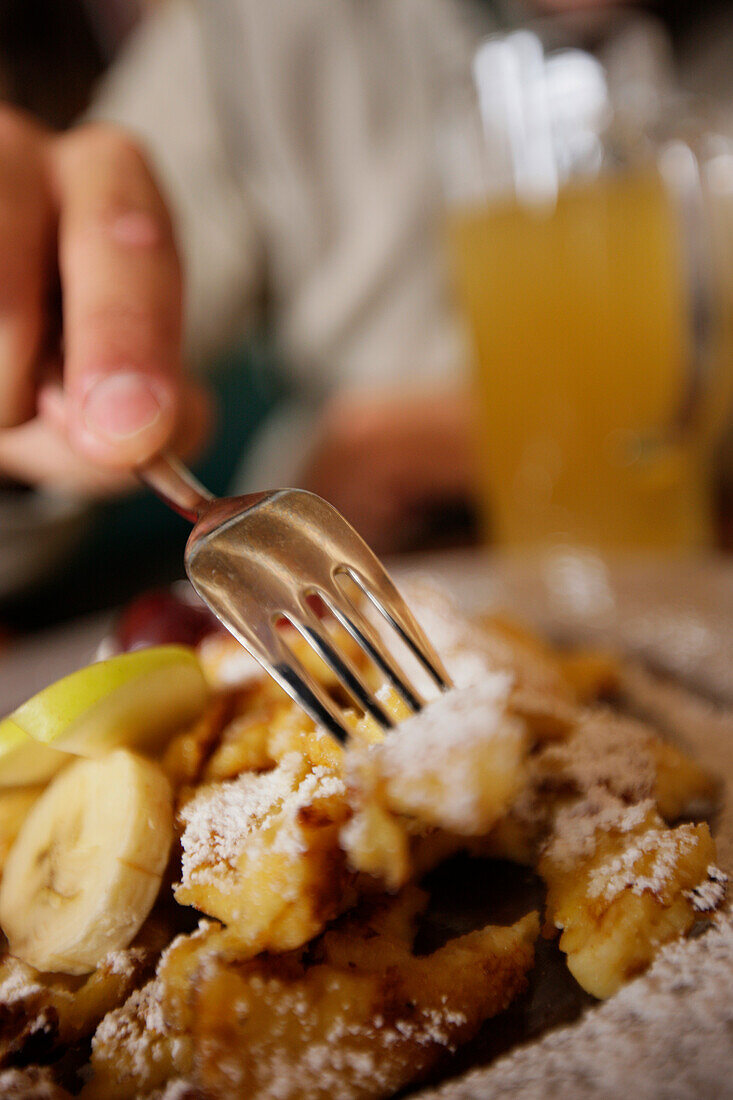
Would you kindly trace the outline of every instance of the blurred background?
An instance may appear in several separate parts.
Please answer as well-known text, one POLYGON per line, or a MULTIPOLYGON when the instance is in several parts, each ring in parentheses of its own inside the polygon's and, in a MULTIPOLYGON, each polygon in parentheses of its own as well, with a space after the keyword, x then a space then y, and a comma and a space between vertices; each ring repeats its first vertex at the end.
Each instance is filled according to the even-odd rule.
MULTIPOLYGON (((719 0, 672 0, 614 6, 570 0, 342 0, 338 6, 315 0, 223 0, 216 5, 177 0, 1 0, 0 5, 0 90, 4 99, 60 130, 94 117, 126 127, 146 148, 173 213, 186 270, 188 363, 211 387, 218 415, 195 470, 216 494, 298 483, 331 499, 382 554, 477 544, 512 552, 571 545, 613 552, 692 554, 733 547, 733 69, 733 9, 719 0)), ((109 501, 42 495, 28 486, 5 483, 0 496, 0 625, 15 634, 126 601, 142 589, 181 577, 187 526, 146 494, 109 501)))

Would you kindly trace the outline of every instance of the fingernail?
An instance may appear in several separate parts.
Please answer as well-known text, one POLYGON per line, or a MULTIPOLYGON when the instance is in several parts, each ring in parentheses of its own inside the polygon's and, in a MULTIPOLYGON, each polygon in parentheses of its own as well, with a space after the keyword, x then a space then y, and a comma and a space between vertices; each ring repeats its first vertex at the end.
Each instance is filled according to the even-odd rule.
POLYGON ((150 429, 160 418, 162 411, 162 402, 146 377, 134 372, 119 372, 100 378, 88 392, 84 401, 83 414, 85 425, 89 431, 109 442, 115 443, 130 439, 150 429))
POLYGON ((118 243, 135 247, 150 247, 159 243, 161 238, 161 230, 157 220, 151 215, 143 211, 132 210, 118 215, 113 221, 110 227, 112 236, 118 243))

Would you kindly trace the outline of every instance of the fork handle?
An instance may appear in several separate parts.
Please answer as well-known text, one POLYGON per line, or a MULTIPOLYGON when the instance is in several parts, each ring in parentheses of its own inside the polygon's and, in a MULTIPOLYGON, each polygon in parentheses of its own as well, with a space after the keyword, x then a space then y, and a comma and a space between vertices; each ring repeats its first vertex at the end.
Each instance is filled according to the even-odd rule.
POLYGON ((190 471, 178 458, 167 450, 157 455, 147 463, 136 470, 140 480, 156 493, 167 505, 194 525, 215 497, 194 477, 190 471))

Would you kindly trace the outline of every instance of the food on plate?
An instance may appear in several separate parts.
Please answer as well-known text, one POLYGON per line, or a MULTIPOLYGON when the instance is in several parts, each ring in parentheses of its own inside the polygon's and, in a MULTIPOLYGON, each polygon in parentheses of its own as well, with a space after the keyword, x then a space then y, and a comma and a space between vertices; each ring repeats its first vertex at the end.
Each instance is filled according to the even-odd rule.
POLYGON ((56 1084, 52 1072, 47 1068, 41 1068, 34 1065, 23 1069, 12 1068, 0 1072, 0 1094, 7 1100, 71 1100, 71 1094, 56 1084))
POLYGON ((247 958, 262 951, 283 952, 302 946, 322 930, 326 923, 356 899, 339 841, 339 830, 349 817, 345 786, 336 770, 322 766, 313 767, 305 757, 293 751, 266 772, 246 772, 237 778, 203 786, 179 811, 182 853, 181 881, 175 888, 175 899, 225 923, 232 938, 236 938, 240 956, 247 958))
POLYGON ((44 783, 67 762, 63 753, 51 747, 39 744, 27 731, 9 717, 0 722, 0 789, 31 786, 44 783))
POLYGON ((629 979, 646 969, 661 945, 689 931, 702 913, 716 908, 724 898, 724 876, 714 866, 715 849, 707 824, 685 824, 668 829, 649 801, 629 806, 617 800, 615 807, 609 798, 592 822, 576 833, 576 844, 555 840, 540 859, 540 871, 548 886, 547 920, 561 930, 559 946, 567 956, 568 967, 582 987, 598 998, 607 998, 629 979))
POLYGON ((194 647, 215 628, 216 620, 212 613, 203 605, 178 596, 171 589, 146 592, 133 600, 120 615, 114 628, 114 642, 121 653, 139 649, 169 644, 176 644, 194 647))
POLYGON ((482 1021, 504 1009, 525 985, 538 928, 536 914, 530 914, 511 927, 488 927, 454 939, 430 955, 416 956, 412 950, 415 919, 428 898, 413 886, 395 898, 381 898, 356 916, 344 918, 307 950, 242 960, 233 955, 229 938, 217 925, 203 925, 197 934, 177 939, 161 961, 156 978, 101 1024, 92 1043, 93 1078, 84 1100, 127 1100, 147 1094, 170 1078, 192 1079, 207 1097, 283 1098, 388 1096, 431 1066, 441 1054, 471 1037, 482 1021))
POLYGON ((508 810, 521 785, 529 744, 526 725, 512 712, 509 701, 512 685, 507 673, 487 673, 478 683, 451 691, 433 701, 423 713, 405 717, 382 738, 373 719, 363 718, 361 728, 372 726, 368 737, 356 738, 347 752, 347 774, 352 784, 370 788, 370 793, 391 811, 459 835, 485 835, 508 810))
POLYGON ((18 789, 17 804, 7 804, 7 855, 0 884, 0 921, 10 946, 0 965, 0 1066, 19 1066, 8 1088, 22 1088, 21 1067, 37 1058, 58 1067, 51 1081, 91 1100, 161 1100, 180 1096, 378 1100, 418 1080, 516 998, 531 979, 540 920, 532 905, 505 921, 483 920, 470 929, 453 929, 425 951, 419 933, 430 895, 418 885, 427 871, 456 853, 511 860, 534 870, 546 884, 543 935, 556 936, 575 980, 597 998, 607 997, 650 964, 661 947, 712 917, 726 894, 708 824, 688 821, 715 807, 716 785, 697 764, 649 725, 613 709, 620 664, 606 653, 562 653, 504 618, 464 619, 441 595, 418 585, 409 597, 457 685, 413 716, 340 626, 326 623, 397 724, 386 735, 347 700, 332 675, 294 632, 287 640, 345 711, 352 737, 344 748, 317 727, 224 635, 207 635, 193 648, 159 647, 110 659, 138 662, 137 690, 155 682, 147 725, 143 707, 131 708, 135 677, 99 697, 89 691, 72 715, 75 749, 96 759, 70 760, 45 788, 18 789), (182 707, 172 674, 165 691, 152 670, 162 651, 173 650, 189 701, 182 707), (69 1071, 71 1049, 83 1073, 69 1071))
POLYGON ((5 865, 0 886, 0 925, 8 938, 9 953, 39 970, 76 975, 93 972, 109 953, 128 946, 150 912, 158 894, 173 838, 173 811, 171 786, 158 764, 120 748, 100 760, 78 760, 66 767, 34 804, 23 823, 5 865))
MULTIPOLYGON (((60 973, 41 973, 8 953, 0 963, 0 1003, 2 1007, 2 1024, 0 1030, 0 1064, 7 1065, 20 1055, 24 1063, 30 1050, 38 1059, 52 1057, 64 1048, 82 1041, 94 1032, 99 1022, 151 976, 160 953, 170 940, 172 927, 163 914, 154 911, 128 948, 108 953, 94 971, 86 975, 76 976, 60 973)), ((0 1097, 8 1095, 0 1089, 0 1097)))
POLYGON ((9 852, 30 809, 44 791, 44 787, 41 784, 27 787, 15 787, 5 790, 0 789, 0 869, 4 866, 9 852))
MULTIPOLYGON (((96 757, 106 754, 115 746, 136 747, 150 751, 166 741, 172 733, 201 714, 208 697, 208 689, 199 664, 192 650, 182 646, 160 646, 112 657, 81 669, 40 691, 0 723, 0 742, 22 737, 25 751, 31 755, 38 751, 28 738, 41 742, 43 747, 83 756, 96 757)), ((55 771, 66 761, 54 751, 55 771)), ((42 748, 39 758, 46 759, 42 748)))

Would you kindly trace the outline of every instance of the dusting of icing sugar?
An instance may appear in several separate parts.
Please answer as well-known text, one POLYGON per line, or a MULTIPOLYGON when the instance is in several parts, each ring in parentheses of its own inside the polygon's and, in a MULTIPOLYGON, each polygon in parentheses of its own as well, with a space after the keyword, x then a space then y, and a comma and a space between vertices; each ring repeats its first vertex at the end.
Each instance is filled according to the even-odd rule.
POLYGON ((413 581, 407 588, 408 601, 427 636, 443 660, 447 670, 457 688, 465 688, 482 682, 486 676, 498 671, 510 672, 503 647, 497 647, 491 644, 485 632, 468 618, 460 613, 449 596, 438 587, 428 581, 413 581))
POLYGON ((45 993, 44 987, 32 977, 33 972, 23 964, 17 961, 13 960, 15 964, 10 971, 0 982, 0 1005, 10 1005, 45 993))
POLYGON ((460 612, 451 597, 433 583, 414 580, 404 588, 408 601, 426 634, 442 658, 446 668, 457 687, 468 687, 480 682, 485 675, 500 671, 510 674, 518 687, 554 692, 562 685, 562 678, 554 662, 545 660, 536 652, 515 642, 500 629, 486 622, 478 623, 460 612))
POLYGON ((147 953, 144 948, 137 947, 111 951, 99 962, 99 968, 107 970, 111 974, 122 976, 129 979, 133 977, 140 964, 144 961, 147 953))
POLYGON ((685 896, 691 901, 694 909, 702 913, 709 913, 720 907, 725 899, 728 881, 728 876, 719 868, 714 865, 709 865, 706 872, 707 876, 706 882, 699 884, 690 890, 685 892, 685 896))
POLYGON ((578 712, 573 730, 564 740, 548 742, 528 761, 526 785, 515 800, 509 812, 509 819, 518 826, 530 849, 536 853, 544 849, 555 860, 569 864, 594 852, 596 834, 611 829, 629 832, 650 810, 656 779, 656 768, 648 730, 639 723, 600 708, 578 712), (558 798, 561 803, 570 801, 568 805, 557 807, 558 798))
POLYGON ((473 1100, 490 1096, 492 1100, 543 1100, 560 1096, 568 1100, 603 1100, 632 1093, 636 1100, 696 1100, 727 1095, 727 1084, 733 1077, 733 1000, 729 995, 733 977, 733 915, 721 914, 705 934, 692 940, 680 940, 663 948, 645 975, 629 983, 606 1002, 588 1011, 578 1023, 557 1029, 539 1040, 457 1080, 420 1094, 421 1100, 473 1100))
POLYGON ((424 630, 434 646, 442 653, 468 648, 480 653, 482 649, 482 635, 480 630, 472 624, 468 618, 460 614, 449 595, 431 582, 423 580, 413 582, 409 587, 409 601, 424 630))
POLYGON ((132 1073, 136 1076, 144 1076, 148 1066, 155 1057, 156 1045, 165 1033, 166 1027, 161 1003, 162 997, 162 987, 158 979, 154 979, 132 993, 122 1006, 109 1012, 101 1021, 92 1039, 92 1052, 100 1052, 107 1047, 124 1050, 132 1073))
POLYGON ((452 758, 463 750, 503 735, 509 727, 514 733, 516 726, 511 721, 506 725, 506 706, 511 688, 511 678, 503 673, 492 673, 480 683, 467 688, 450 690, 429 703, 422 711, 407 718, 385 736, 385 740, 371 748, 380 757, 382 773, 409 777, 411 772, 422 773, 427 759, 431 764, 446 756, 452 758))
POLYGON ((595 851, 599 834, 612 831, 622 834, 626 834, 638 828, 655 808, 654 800, 648 799, 629 806, 602 786, 593 786, 585 797, 567 806, 561 807, 555 815, 552 838, 545 850, 545 854, 554 862, 567 868, 573 867, 580 860, 592 855, 595 851))
POLYGON ((680 858, 694 849, 696 844, 695 834, 691 826, 681 826, 675 830, 653 828, 643 833, 624 851, 591 873, 588 885, 588 897, 601 897, 610 902, 628 888, 638 897, 647 892, 659 896, 673 879, 680 858), (639 861, 649 854, 654 855, 646 874, 640 874, 635 868, 639 861))
POLYGON ((0 1096, 5 1100, 59 1100, 67 1098, 69 1094, 61 1090, 54 1080, 51 1071, 44 1067, 30 1066, 23 1069, 12 1068, 0 1071, 0 1096))
POLYGON ((650 733, 642 724, 601 707, 582 712, 577 727, 566 740, 548 746, 543 755, 545 768, 562 775, 563 783, 571 782, 579 793, 587 791, 601 785, 623 800, 634 803, 648 798, 653 794, 656 778, 656 768, 654 758, 650 750, 650 733))
POLYGON ((278 822, 278 833, 272 844, 275 848, 295 857, 305 849, 298 818, 300 811, 312 805, 318 799, 335 796, 344 798, 346 791, 343 781, 332 769, 319 764, 303 776, 304 762, 300 753, 287 753, 275 768, 265 773, 245 773, 235 779, 214 784, 202 790, 181 809, 180 817, 185 827, 182 837, 182 882, 199 881, 219 864, 234 868, 245 848, 259 832, 278 822))
POLYGON ((506 801, 515 788, 514 775, 519 766, 524 749, 525 733, 522 723, 508 714, 506 708, 512 685, 511 676, 499 672, 485 675, 482 681, 468 688, 450 690, 431 702, 420 712, 409 717, 387 734, 383 742, 370 746, 369 753, 392 798, 397 799, 404 809, 431 813, 431 820, 462 834, 478 833, 506 809, 506 801), (495 786, 487 786, 485 767, 493 768, 495 786), (493 790, 502 804, 490 805, 493 790))
POLYGON ((204 637, 197 647, 197 654, 207 679, 211 685, 218 689, 226 689, 242 687, 261 679, 266 675, 260 665, 245 648, 228 634, 214 633, 204 637))
MULTIPOLYGON (((377 1017, 368 1024, 352 1022, 343 1017, 336 1018, 325 1037, 302 1042, 297 1060, 293 1059, 292 1052, 269 1045, 262 1053, 255 1047, 251 1049, 252 1060, 266 1059, 269 1068, 268 1081, 260 1084, 255 1093, 260 1100, 293 1100, 308 1095, 348 1098, 363 1095, 362 1082, 368 1081, 370 1095, 388 1095, 394 1084, 394 1062, 383 1054, 409 1042, 419 1047, 439 1046, 450 1052, 455 1048, 456 1031, 466 1024, 468 1018, 462 1013, 443 1006, 423 1008, 408 1018, 398 1018, 387 1024, 383 1017, 377 1017)), ((288 996, 283 1015, 298 1017, 305 1041, 310 1029, 310 1022, 288 996)), ((231 1084, 240 1084, 238 1067, 231 1065, 231 1084)))

